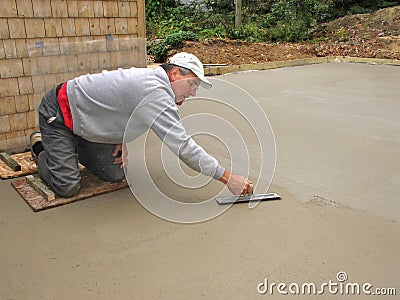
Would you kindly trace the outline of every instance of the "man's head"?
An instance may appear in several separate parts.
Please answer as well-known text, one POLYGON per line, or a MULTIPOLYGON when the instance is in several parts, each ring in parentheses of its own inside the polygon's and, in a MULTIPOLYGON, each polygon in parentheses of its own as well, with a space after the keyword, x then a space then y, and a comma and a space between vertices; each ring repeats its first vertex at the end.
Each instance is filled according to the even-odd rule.
POLYGON ((168 75, 173 90, 175 95, 175 101, 177 105, 181 105, 185 99, 191 96, 195 96, 198 88, 200 84, 206 88, 211 88, 212 84, 204 77, 204 71, 203 66, 199 59, 195 56, 191 54, 183 52, 176 54, 169 59, 167 64, 161 65, 166 71, 168 75))

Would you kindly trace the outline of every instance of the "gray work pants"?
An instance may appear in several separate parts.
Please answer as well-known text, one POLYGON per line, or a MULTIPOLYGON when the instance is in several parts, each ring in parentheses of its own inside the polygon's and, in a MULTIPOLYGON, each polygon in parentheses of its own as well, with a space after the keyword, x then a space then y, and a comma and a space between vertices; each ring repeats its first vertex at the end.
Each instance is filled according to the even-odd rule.
POLYGON ((124 177, 124 172, 119 165, 113 164, 115 159, 112 155, 115 145, 89 142, 81 137, 74 134, 70 129, 65 126, 62 114, 57 100, 56 89, 51 89, 43 98, 39 108, 39 122, 44 150, 40 154, 38 158, 38 173, 41 179, 45 181, 58 196, 65 197, 70 197, 75 195, 79 190, 81 186, 81 175, 78 166, 78 161, 89 170, 103 179, 107 181, 121 181, 124 177))

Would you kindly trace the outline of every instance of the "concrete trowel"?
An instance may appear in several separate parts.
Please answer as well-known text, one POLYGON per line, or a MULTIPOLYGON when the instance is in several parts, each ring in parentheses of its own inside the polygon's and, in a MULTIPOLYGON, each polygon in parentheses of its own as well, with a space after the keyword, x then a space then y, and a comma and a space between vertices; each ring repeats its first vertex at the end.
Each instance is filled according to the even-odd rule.
POLYGON ((265 201, 278 200, 282 198, 276 193, 268 193, 266 194, 262 194, 242 195, 238 195, 225 197, 221 197, 215 198, 216 200, 220 205, 229 204, 245 203, 252 202, 265 201))

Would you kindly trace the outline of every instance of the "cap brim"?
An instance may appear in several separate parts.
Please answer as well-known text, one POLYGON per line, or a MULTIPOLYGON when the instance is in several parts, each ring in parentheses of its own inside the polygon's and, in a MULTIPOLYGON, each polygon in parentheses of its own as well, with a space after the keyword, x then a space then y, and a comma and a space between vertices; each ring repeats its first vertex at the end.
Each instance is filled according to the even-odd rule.
POLYGON ((210 89, 212 86, 211 82, 204 76, 204 72, 199 72, 198 70, 191 68, 191 67, 181 63, 178 61, 169 60, 169 63, 179 67, 182 67, 191 71, 199 78, 201 82, 200 83, 201 86, 207 89, 210 89))
POLYGON ((211 82, 204 77, 199 77, 199 78, 201 81, 201 86, 207 89, 210 89, 212 86, 211 82))
POLYGON ((203 74, 198 74, 200 73, 193 70, 190 70, 200 79, 201 83, 200 83, 202 87, 207 88, 205 89, 210 89, 212 86, 211 82, 205 77, 204 76, 203 74))

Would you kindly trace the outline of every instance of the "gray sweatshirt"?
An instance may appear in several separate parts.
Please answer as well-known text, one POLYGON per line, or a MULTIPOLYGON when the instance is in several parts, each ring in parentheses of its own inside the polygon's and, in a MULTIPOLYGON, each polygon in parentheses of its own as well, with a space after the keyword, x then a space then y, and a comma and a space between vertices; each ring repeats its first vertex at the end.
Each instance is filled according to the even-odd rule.
POLYGON ((218 179, 223 175, 224 169, 219 165, 217 160, 196 143, 186 131, 182 125, 177 107, 175 103, 175 97, 166 73, 161 67, 154 70, 143 68, 120 69, 112 71, 103 71, 97 74, 87 74, 68 81, 67 86, 67 91, 73 122, 73 129, 74 133, 92 142, 116 144, 133 140, 151 128, 160 139, 186 164, 193 169, 205 175, 218 179))

